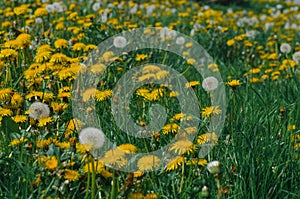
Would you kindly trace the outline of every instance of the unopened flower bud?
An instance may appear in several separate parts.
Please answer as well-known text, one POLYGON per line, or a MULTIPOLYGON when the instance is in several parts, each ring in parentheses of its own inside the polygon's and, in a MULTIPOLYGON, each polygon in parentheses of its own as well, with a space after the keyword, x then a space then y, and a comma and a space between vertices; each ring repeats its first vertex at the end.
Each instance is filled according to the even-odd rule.
POLYGON ((209 162, 207 165, 207 168, 210 173, 214 175, 217 174, 221 173, 220 172, 220 162, 218 161, 211 161, 213 162, 209 162))
POLYGON ((202 188, 201 195, 202 198, 207 198, 209 195, 208 187, 206 186, 205 186, 202 188))

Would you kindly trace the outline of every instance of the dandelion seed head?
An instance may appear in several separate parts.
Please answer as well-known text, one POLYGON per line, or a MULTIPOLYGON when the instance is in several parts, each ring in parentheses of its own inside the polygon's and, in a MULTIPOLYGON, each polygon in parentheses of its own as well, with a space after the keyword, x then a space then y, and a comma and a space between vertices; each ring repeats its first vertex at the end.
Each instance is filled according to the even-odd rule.
POLYGON ((48 105, 40 102, 34 102, 34 103, 30 105, 29 110, 29 116, 34 119, 37 120, 43 118, 48 117, 50 113, 50 109, 49 109, 48 105))
POLYGON ((202 83, 202 87, 203 87, 205 91, 209 92, 215 90, 218 86, 219 82, 218 81, 215 77, 211 76, 206 78, 205 78, 202 83))
POLYGON ((126 45, 127 41, 125 37, 121 36, 116 36, 118 37, 114 38, 113 45, 117 48, 124 48, 126 45))
POLYGON ((280 46, 280 51, 283 53, 289 53, 291 50, 291 46, 287 43, 285 43, 280 46))
POLYGON ((300 60, 300 51, 296 52, 295 52, 292 57, 294 61, 298 63, 300 60))
POLYGON ((102 147, 105 141, 105 137, 104 133, 100 130, 96 128, 90 127, 86 128, 85 128, 80 132, 79 137, 79 139, 80 143, 86 146, 86 148, 91 149, 89 150, 94 150, 98 149, 102 147))
POLYGON ((185 42, 185 38, 181 36, 176 39, 176 44, 181 45, 183 45, 185 42))

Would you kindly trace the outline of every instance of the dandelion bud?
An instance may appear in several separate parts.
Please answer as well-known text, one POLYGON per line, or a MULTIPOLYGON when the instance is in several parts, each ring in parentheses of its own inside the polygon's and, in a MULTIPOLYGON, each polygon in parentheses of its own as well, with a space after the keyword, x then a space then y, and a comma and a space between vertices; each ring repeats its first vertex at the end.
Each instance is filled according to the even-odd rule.
POLYGON ((206 186, 205 186, 202 188, 201 195, 202 198, 207 198, 209 195, 208 187, 206 186))
POLYGON ((213 162, 209 162, 207 165, 207 168, 210 173, 214 175, 217 174, 221 173, 220 172, 220 162, 218 161, 211 161, 213 162))

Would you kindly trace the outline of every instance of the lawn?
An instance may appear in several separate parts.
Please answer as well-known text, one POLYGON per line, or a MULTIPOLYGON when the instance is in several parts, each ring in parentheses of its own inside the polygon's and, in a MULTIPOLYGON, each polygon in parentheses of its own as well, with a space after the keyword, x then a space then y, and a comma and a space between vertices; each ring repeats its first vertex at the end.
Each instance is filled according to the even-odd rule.
POLYGON ((40 198, 51 199, 92 198, 169 199, 204 198, 299 199, 300 193, 300 5, 289 1, 254 0, 250 1, 204 1, 170 0, 133 1, 89 0, 73 1, 37 0, 9 1, 0 1, 0 198, 7 199, 40 198))

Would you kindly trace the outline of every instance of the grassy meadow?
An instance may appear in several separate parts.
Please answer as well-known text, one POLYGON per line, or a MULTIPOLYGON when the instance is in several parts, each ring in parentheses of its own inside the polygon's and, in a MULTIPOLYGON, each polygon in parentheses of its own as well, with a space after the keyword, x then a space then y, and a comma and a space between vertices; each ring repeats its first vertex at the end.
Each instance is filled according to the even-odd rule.
POLYGON ((204 198, 299 199, 300 193, 300 5, 286 1, 264 0, 240 1, 227 5, 205 1, 174 0, 128 1, 94 0, 66 1, 46 0, 0 1, 0 198, 7 199, 40 198, 51 199, 92 198, 169 199, 204 198), (123 53, 130 40, 142 41, 145 35, 154 35, 153 27, 160 33, 161 40, 148 46, 162 45, 169 42, 181 49, 180 54, 157 48, 145 48, 123 53), (187 80, 180 89, 195 93, 197 107, 187 108, 190 112, 197 111, 195 116, 182 111, 180 94, 163 80, 175 80, 183 77, 187 80), (134 130, 126 134, 115 114, 128 113, 118 118, 132 118, 132 126, 145 127, 153 121, 163 122, 160 129, 152 131, 149 137, 137 137, 134 130), (191 50, 197 41, 213 60, 198 67, 210 75, 204 77, 197 71, 197 52, 191 50), (125 86, 117 81, 132 71, 136 72, 126 80, 144 84, 128 93, 126 100, 118 93, 125 86), (149 28, 136 38, 123 38, 122 33, 135 30, 139 28, 149 28), (151 115, 155 104, 164 107, 166 118, 151 115), (166 146, 170 147, 162 154, 150 153, 166 146), (219 132, 210 126, 219 117, 219 132), (96 46, 110 38, 115 38, 109 45, 96 46), (195 121, 200 125, 182 126, 186 121, 195 121), (96 80, 95 88, 83 87, 96 80), (96 61, 88 56, 93 53, 98 54, 96 61), (84 65, 92 61, 88 73, 84 65), (201 155, 207 145, 210 149, 205 155, 201 155), (76 104, 75 98, 80 98, 81 105, 76 104), (122 103, 116 108, 111 104, 122 103), (179 33, 186 35, 185 40, 179 33))

